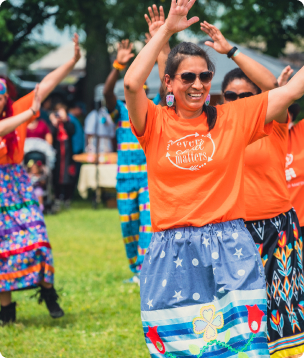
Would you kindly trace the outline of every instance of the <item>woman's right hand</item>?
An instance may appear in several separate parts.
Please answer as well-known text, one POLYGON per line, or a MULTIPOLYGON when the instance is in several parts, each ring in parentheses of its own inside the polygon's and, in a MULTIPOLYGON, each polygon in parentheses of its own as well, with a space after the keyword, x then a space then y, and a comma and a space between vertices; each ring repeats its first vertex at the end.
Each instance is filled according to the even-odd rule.
POLYGON ((193 24, 199 21, 199 18, 196 16, 188 20, 187 17, 188 13, 194 4, 196 0, 172 0, 170 10, 166 21, 164 25, 169 34, 173 34, 185 30, 193 24))
POLYGON ((39 94, 39 85, 38 83, 35 87, 34 93, 34 97, 31 108, 32 108, 32 109, 35 113, 39 111, 41 106, 41 96, 39 94))

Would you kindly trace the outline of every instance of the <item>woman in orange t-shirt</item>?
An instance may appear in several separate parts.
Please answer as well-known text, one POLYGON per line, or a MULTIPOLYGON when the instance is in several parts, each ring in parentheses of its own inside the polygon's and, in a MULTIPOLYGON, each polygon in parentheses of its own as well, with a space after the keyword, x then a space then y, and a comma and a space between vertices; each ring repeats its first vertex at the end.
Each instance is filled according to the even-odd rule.
POLYGON ((286 159, 286 163, 285 174, 287 185, 291 199, 291 201, 297 213, 299 220, 302 236, 304 232, 304 152, 303 148, 304 128, 304 119, 295 124, 296 118, 300 111, 300 106, 297 104, 293 104, 289 109, 291 121, 289 130, 288 141, 288 149, 286 159))
MULTIPOLYGON (((301 333, 304 328, 304 314, 302 307, 304 300, 304 293, 294 281, 303 276, 302 257, 302 240, 297 216, 292 206, 286 184, 284 171, 287 149, 288 127, 287 114, 283 123, 273 122, 273 132, 267 137, 261 139, 248 146, 245 151, 244 188, 246 212, 246 226, 253 238, 261 256, 266 275, 268 344, 271 356, 278 353, 283 357, 304 353, 304 337, 301 333), (276 292, 271 289, 276 285, 278 286, 276 292)), ((233 59, 239 67, 226 74, 222 84, 222 91, 225 105, 240 98, 250 97, 276 87, 276 78, 266 69, 262 65, 246 60, 245 55, 237 52, 233 59)), ((228 53, 232 47, 226 40, 218 29, 208 23, 204 23, 201 28, 212 37, 213 43, 206 43, 221 53, 228 53)))
MULTIPOLYGON (((64 313, 57 301, 58 297, 53 285, 54 279, 54 271, 52 253, 46 230, 43 216, 29 178, 21 163, 23 159, 24 150, 23 150, 27 126, 29 122, 39 115, 32 106, 34 98, 34 91, 13 103, 8 95, 5 81, 1 80, 0 85, 0 202, 0 265, 1 269, 0 278, 0 300, 1 304, 0 319, 4 324, 16 320, 16 302, 12 302, 11 291, 22 289, 40 287, 40 295, 39 302, 44 300, 51 316, 55 318, 61 317, 64 313), (32 115, 26 121, 22 112, 28 113, 31 108, 32 115), (14 118, 6 119, 12 116, 18 116, 14 118), (5 130, 1 130, 5 126, 5 130)), ((49 74, 40 82, 38 94, 43 101, 51 92, 66 76, 73 68, 80 57, 80 53, 77 34, 74 35, 75 51, 72 59, 49 74)))
POLYGON ((153 236, 145 257, 140 277, 142 322, 147 344, 151 355, 163 354, 169 357, 211 355, 228 357, 245 354, 250 351, 251 356, 269 356, 266 332, 267 314, 266 288, 262 262, 254 242, 242 220, 245 216, 244 187, 244 156, 246 146, 271 132, 273 118, 284 123, 290 103, 304 93, 304 69, 300 71, 286 87, 220 106, 212 107, 205 104, 210 90, 214 67, 207 54, 199 47, 191 43, 181 43, 169 53, 164 77, 167 88, 167 107, 157 106, 147 99, 143 86, 153 67, 159 52, 174 33, 181 31, 198 21, 197 17, 187 20, 187 15, 196 0, 173 0, 167 20, 150 41, 141 51, 128 70, 124 78, 125 95, 133 130, 146 154, 147 162, 153 236))
MULTIPOLYGON (((247 221, 246 226, 253 238, 261 256, 266 275, 268 344, 271 357, 279 352, 282 357, 287 357, 304 352, 304 336, 298 333, 304 330, 304 315, 301 308, 304 301, 304 292, 300 289, 287 284, 295 285, 295 275, 303 275, 302 260, 302 240, 297 216, 292 206, 286 184, 284 171, 287 148, 288 127, 287 114, 283 123, 274 122, 272 134, 248 146, 245 151, 244 189, 247 221), (275 292, 271 289, 277 282, 282 283, 275 292)), ((222 84, 224 103, 229 103, 239 98, 250 97, 273 88, 277 86, 275 77, 261 65, 250 63, 254 60, 246 61, 244 54, 237 53, 233 59, 239 67, 227 73, 222 84)), ((202 29, 211 36, 214 42, 209 45, 221 53, 226 53, 232 48, 217 28, 206 23, 202 29)))

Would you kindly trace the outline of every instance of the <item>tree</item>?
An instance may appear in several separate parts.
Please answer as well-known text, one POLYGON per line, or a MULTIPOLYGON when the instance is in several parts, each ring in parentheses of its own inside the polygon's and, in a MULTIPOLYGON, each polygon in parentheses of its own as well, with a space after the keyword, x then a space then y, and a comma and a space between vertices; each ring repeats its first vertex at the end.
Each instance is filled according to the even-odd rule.
MULTIPOLYGON (((133 0, 70 0, 60 5, 56 19, 56 25, 61 29, 67 25, 75 25, 85 31, 86 35, 86 43, 84 44, 87 51, 86 86, 86 103, 92 102, 94 87, 98 84, 104 82, 110 70, 110 62, 108 50, 109 45, 124 38, 128 38, 132 41, 140 40, 144 41, 144 33, 147 32, 147 25, 143 15, 147 12, 147 8, 154 3, 157 5, 163 5, 166 13, 168 13, 171 1, 167 0, 142 0, 137 2, 133 0)), ((208 7, 208 12, 205 12, 205 7, 202 6, 202 0, 198 0, 191 11, 191 13, 210 21, 214 19, 212 16, 216 9, 214 0, 208 0, 212 6, 208 7)), ((200 31, 197 23, 193 28, 194 31, 200 31)))
POLYGON ((0 61, 7 62, 10 57, 17 52, 21 45, 28 41, 28 37, 36 26, 41 25, 49 18, 56 15, 58 10, 58 1, 54 0, 28 0, 19 2, 6 1, 1 5, 0 18, 0 31, 1 35, 0 40, 0 61))
POLYGON ((290 41, 296 42, 300 36, 304 36, 304 11, 303 6, 300 1, 294 0, 289 1, 283 0, 225 0, 219 0, 225 7, 223 15, 220 18, 222 25, 221 29, 225 36, 234 41, 239 43, 257 42, 263 41, 266 45, 265 53, 276 57, 280 55, 285 47, 286 43, 290 41))

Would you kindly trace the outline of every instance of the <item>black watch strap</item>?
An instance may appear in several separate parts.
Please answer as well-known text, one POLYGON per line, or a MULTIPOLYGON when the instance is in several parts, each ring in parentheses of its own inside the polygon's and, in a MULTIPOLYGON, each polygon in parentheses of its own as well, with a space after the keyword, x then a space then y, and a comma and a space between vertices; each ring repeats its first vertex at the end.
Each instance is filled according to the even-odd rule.
POLYGON ((230 58, 231 58, 238 49, 235 45, 227 54, 227 57, 230 58))

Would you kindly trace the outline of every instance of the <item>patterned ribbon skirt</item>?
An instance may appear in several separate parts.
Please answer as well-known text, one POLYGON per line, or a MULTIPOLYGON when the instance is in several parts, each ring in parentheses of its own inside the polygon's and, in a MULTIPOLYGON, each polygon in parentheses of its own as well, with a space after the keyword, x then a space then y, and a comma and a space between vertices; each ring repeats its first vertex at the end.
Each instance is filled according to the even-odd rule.
POLYGON ((266 332, 267 310, 265 278, 261 258, 252 238, 246 229, 242 219, 218 224, 211 224, 200 228, 192 227, 179 228, 154 233, 145 257, 140 277, 141 301, 141 312, 144 334, 151 357, 169 357, 173 358, 192 357, 236 357, 240 358, 257 357, 269 358, 266 332))
POLYGON ((43 279, 49 283, 53 283, 54 269, 51 248, 47 235, 43 215, 40 210, 29 178, 22 165, 0 165, 0 292, 17 290, 26 288, 35 287, 39 281, 43 279))
POLYGON ((297 216, 295 211, 292 209, 274 218, 261 221, 251 222, 246 222, 246 226, 253 237, 261 256, 266 275, 267 299, 267 319, 269 348, 271 357, 279 358, 304 353, 304 287, 303 264, 303 241, 297 216))

